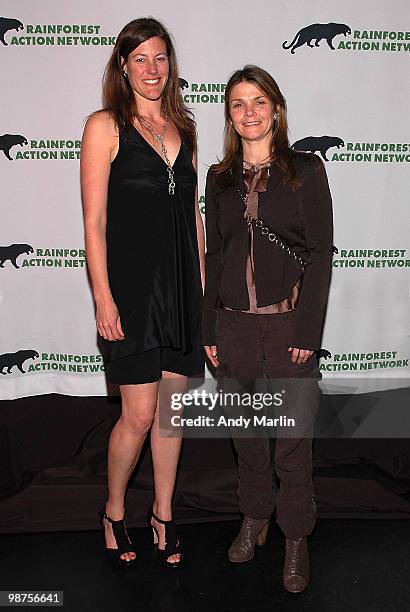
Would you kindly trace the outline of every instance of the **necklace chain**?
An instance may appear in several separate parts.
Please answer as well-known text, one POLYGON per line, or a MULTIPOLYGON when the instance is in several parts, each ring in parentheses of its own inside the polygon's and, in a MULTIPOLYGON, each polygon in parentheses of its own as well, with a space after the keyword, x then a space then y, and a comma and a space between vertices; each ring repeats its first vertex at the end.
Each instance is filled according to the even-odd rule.
POLYGON ((251 162, 244 160, 244 162, 249 164, 254 167, 255 167, 259 166, 266 162, 270 161, 271 157, 271 154, 268 155, 268 156, 264 158, 260 161, 256 163, 251 162))
POLYGON ((140 118, 140 122, 144 128, 146 128, 150 133, 154 141, 158 142, 161 148, 161 152, 167 166, 168 178, 168 190, 170 195, 174 195, 176 185, 174 179, 174 173, 173 168, 168 157, 168 153, 164 143, 164 137, 168 124, 168 113, 165 116, 165 122, 162 128, 161 132, 155 132, 153 127, 147 120, 142 117, 140 118))
MULTIPOLYGON (((297 261, 304 269, 306 262, 291 249, 278 235, 273 232, 267 227, 265 227, 261 219, 255 220, 257 219, 248 218, 247 221, 248 227, 254 223, 256 227, 260 228, 262 235, 267 235, 268 239, 283 250, 291 257, 297 261)), ((237 191, 246 208, 248 199, 249 193, 243 194, 240 188, 235 184, 236 191, 237 191)), ((230 169, 231 176, 233 176, 232 169, 230 169)))

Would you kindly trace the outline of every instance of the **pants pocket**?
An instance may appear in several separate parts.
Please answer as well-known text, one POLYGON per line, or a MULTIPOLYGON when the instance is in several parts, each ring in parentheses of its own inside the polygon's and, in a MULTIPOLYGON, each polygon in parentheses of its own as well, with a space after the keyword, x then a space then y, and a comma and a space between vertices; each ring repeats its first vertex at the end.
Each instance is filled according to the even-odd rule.
POLYGON ((222 310, 218 310, 217 313, 215 330, 216 340, 217 345, 220 343, 232 325, 234 318, 234 313, 229 313, 229 311, 222 310))
POLYGON ((317 380, 322 380, 322 375, 319 368, 315 353, 305 363, 297 364, 292 364, 293 377, 298 378, 309 378, 317 380))

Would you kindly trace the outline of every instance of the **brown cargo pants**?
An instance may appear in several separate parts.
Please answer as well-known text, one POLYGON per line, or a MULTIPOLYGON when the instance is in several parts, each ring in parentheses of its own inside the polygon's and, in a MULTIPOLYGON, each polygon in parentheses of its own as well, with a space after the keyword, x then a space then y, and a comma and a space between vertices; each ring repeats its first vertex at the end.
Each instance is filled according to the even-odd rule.
MULTIPOLYGON (((244 436, 243 431, 231 430, 233 442, 238 456, 239 480, 239 508, 244 515, 254 518, 269 518, 276 507, 276 520, 286 537, 293 539, 308 535, 314 528, 316 517, 312 477, 312 450, 313 420, 318 407, 319 391, 317 383, 320 376, 315 355, 311 356, 305 364, 291 364, 288 344, 294 322, 294 311, 276 314, 260 315, 220 309, 217 316, 216 334, 219 365, 217 373, 221 389, 228 392, 237 389, 256 392, 267 386, 285 390, 283 407, 274 409, 279 413, 295 420, 297 426, 292 429, 279 427, 267 429, 254 428, 244 436)), ((264 413, 272 416, 272 409, 268 408, 264 413)), ((255 412, 251 407, 247 414, 255 412)))

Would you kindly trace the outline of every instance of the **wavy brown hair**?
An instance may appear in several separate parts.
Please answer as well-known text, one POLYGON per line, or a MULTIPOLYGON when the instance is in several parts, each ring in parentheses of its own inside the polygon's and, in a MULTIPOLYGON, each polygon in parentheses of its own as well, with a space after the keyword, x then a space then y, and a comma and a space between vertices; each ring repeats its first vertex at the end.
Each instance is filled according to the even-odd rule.
POLYGON ((169 76, 162 94, 162 109, 174 123, 183 140, 196 149, 196 125, 192 113, 184 103, 180 92, 177 59, 173 43, 167 29, 158 21, 152 17, 136 19, 128 23, 119 34, 111 56, 105 69, 103 80, 103 109, 109 112, 119 127, 129 130, 136 119, 141 120, 136 99, 128 80, 124 78, 122 65, 132 51, 142 43, 153 37, 159 37, 165 42, 169 64, 169 76))
POLYGON ((230 114, 230 100, 233 87, 239 83, 244 82, 252 83, 270 100, 275 110, 279 114, 279 118, 273 122, 270 154, 273 161, 283 172, 283 180, 290 188, 295 189, 299 187, 301 183, 298 177, 293 163, 297 154, 290 147, 288 136, 287 107, 285 99, 273 77, 266 71, 258 66, 247 65, 240 69, 235 71, 230 78, 226 86, 225 97, 224 157, 219 163, 212 167, 212 171, 218 175, 223 173, 238 164, 242 153, 242 147, 241 138, 232 125, 230 114))

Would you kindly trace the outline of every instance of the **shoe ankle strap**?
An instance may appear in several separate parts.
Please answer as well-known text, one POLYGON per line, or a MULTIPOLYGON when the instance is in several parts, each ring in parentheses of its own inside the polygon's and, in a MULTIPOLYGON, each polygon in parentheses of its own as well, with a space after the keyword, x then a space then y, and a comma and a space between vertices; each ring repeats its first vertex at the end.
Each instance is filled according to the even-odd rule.
POLYGON ((110 523, 112 524, 114 522, 112 518, 105 512, 103 512, 102 515, 102 519, 106 520, 110 523))
POLYGON ((166 520, 160 519, 152 510, 151 514, 152 518, 153 518, 159 523, 164 525, 173 523, 173 520, 166 520))
POLYGON ((111 524, 113 525, 119 523, 117 524, 124 522, 125 518, 125 515, 122 519, 116 520, 112 519, 105 511, 102 511, 100 514, 101 519, 106 520, 111 524))

